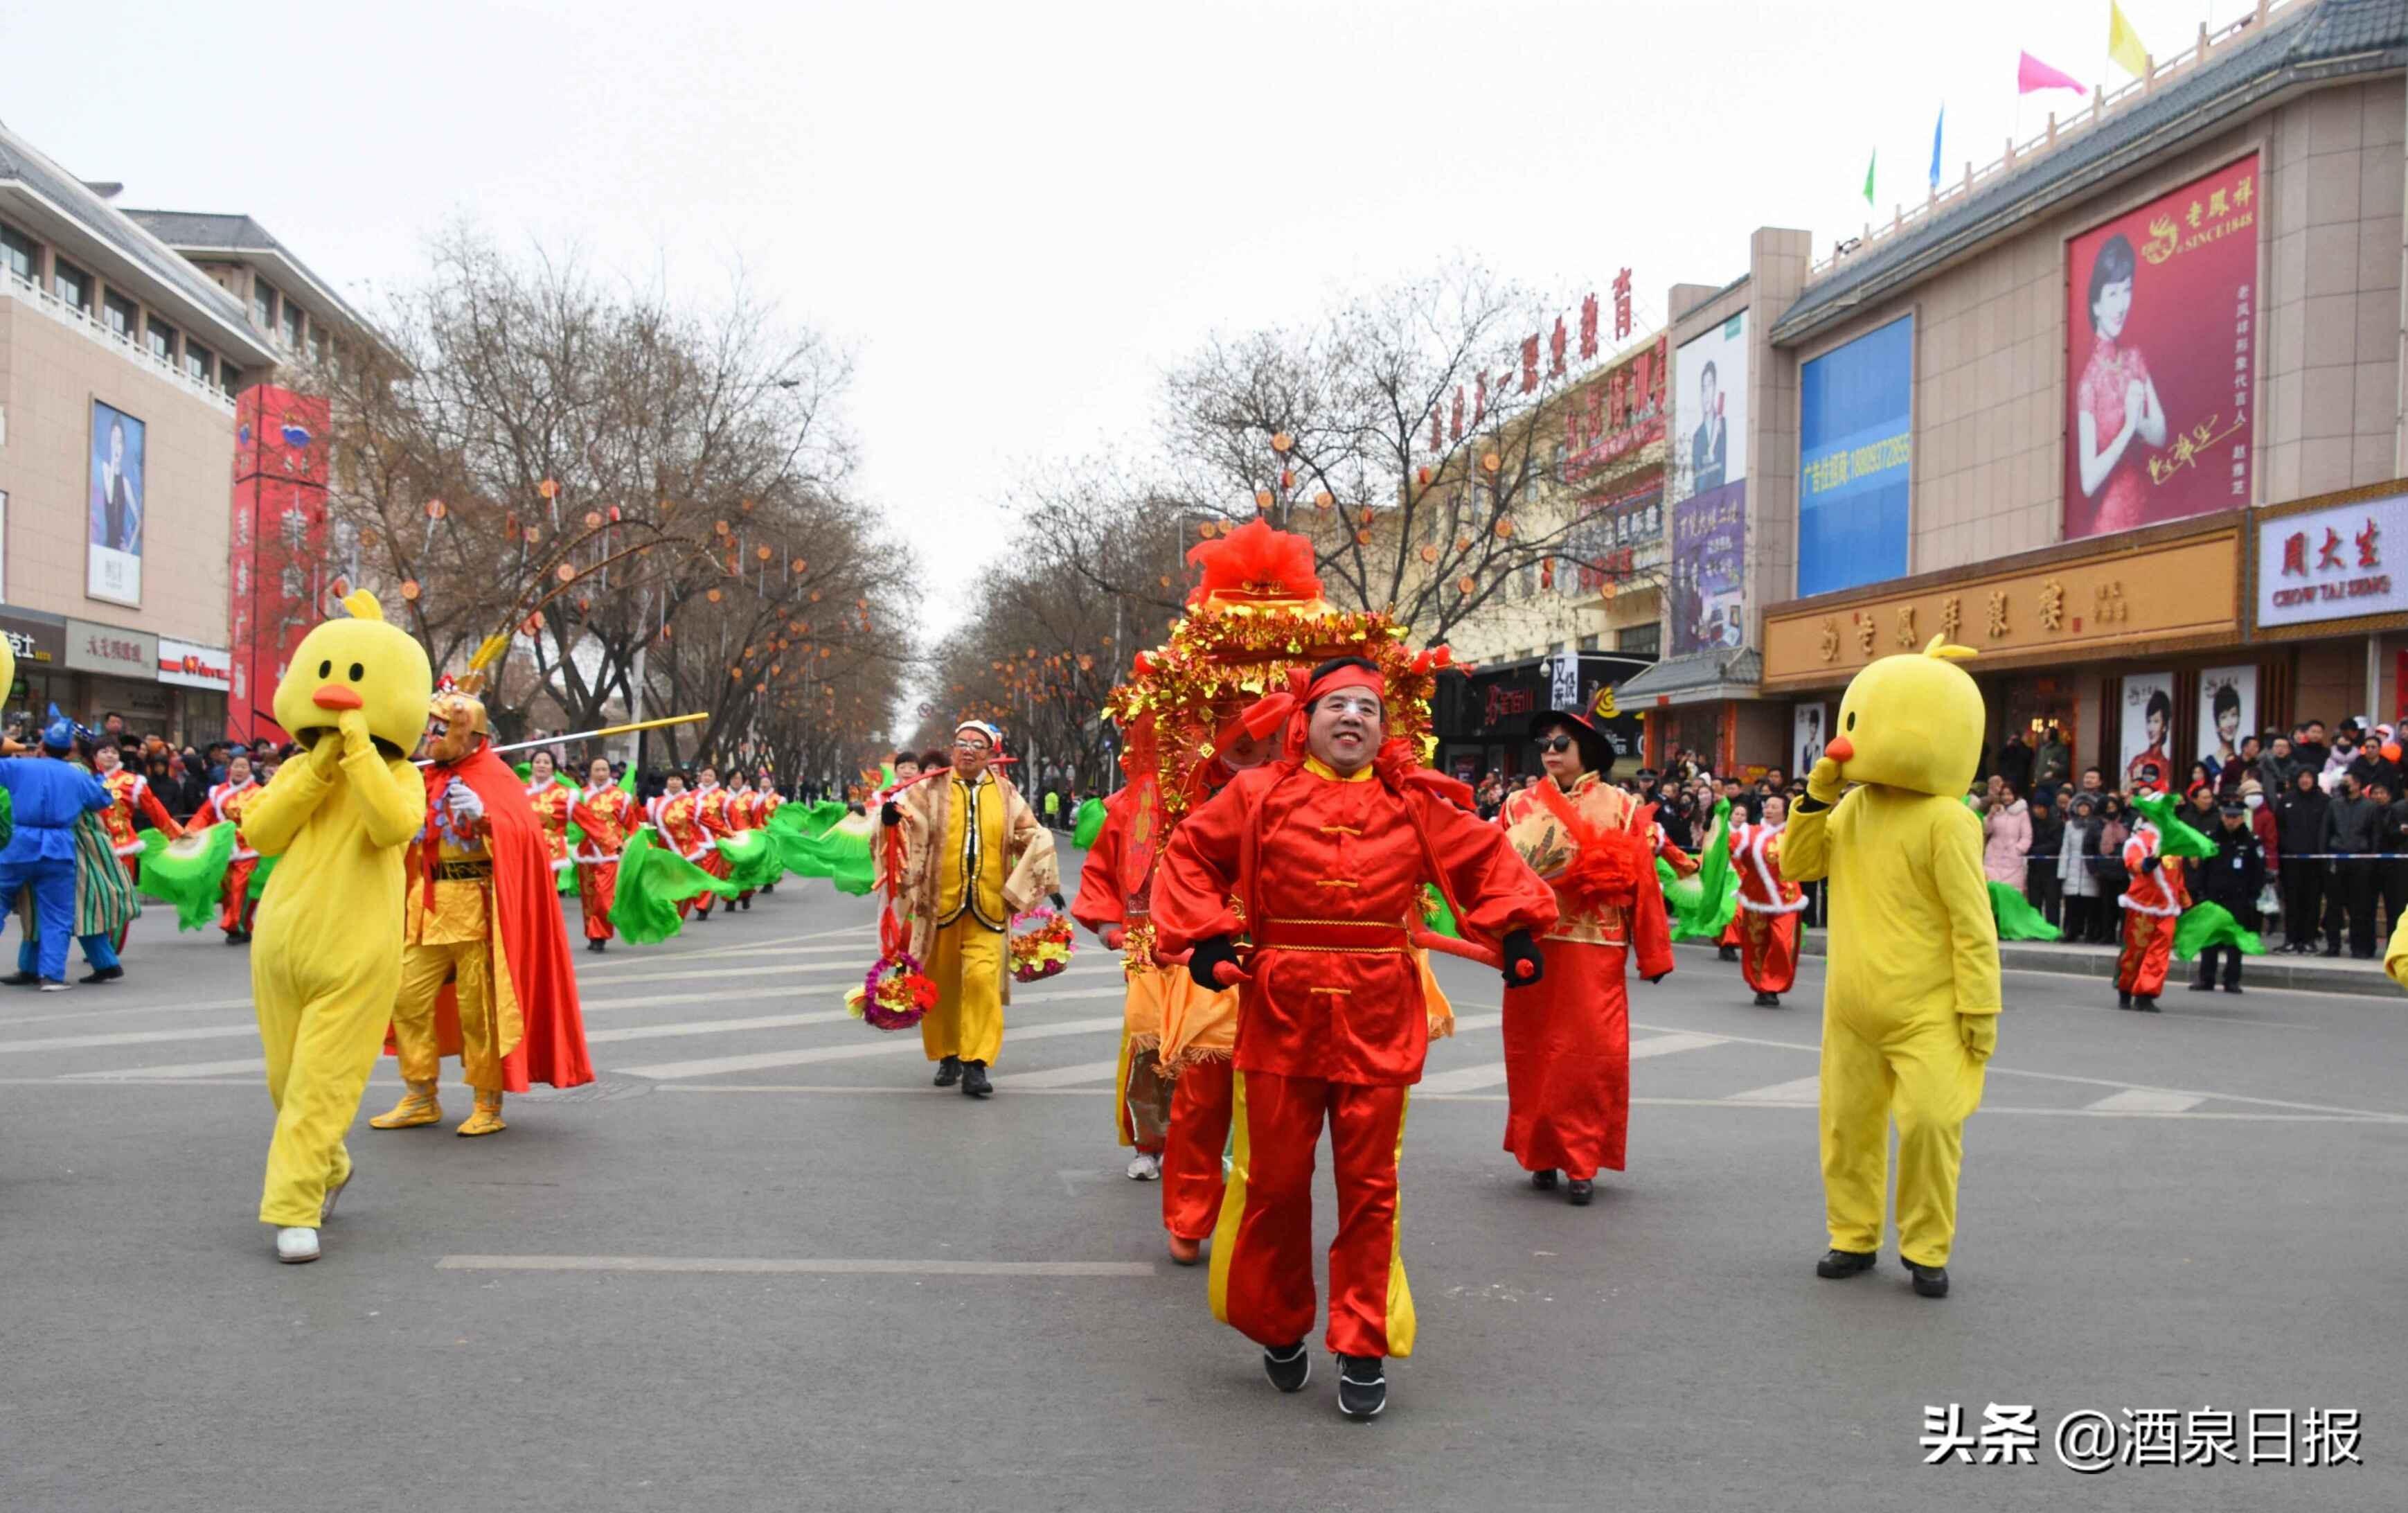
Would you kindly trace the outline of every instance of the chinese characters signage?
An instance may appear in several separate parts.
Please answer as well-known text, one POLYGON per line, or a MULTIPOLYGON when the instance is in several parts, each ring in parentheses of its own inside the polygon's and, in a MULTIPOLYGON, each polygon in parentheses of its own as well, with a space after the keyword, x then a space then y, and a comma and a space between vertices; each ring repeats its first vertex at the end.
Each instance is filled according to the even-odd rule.
POLYGON ((1672 507, 1673 529, 1670 572, 1671 652, 1676 656, 1713 649, 1735 649, 1746 644, 1743 596, 1746 484, 1742 482, 1693 495, 1672 507))
POLYGON ((1660 337, 1569 397, 1566 407, 1566 439, 1565 482, 1573 483, 1666 436, 1666 384, 1669 374, 1669 343, 1660 337))
POLYGON ((64 665, 71 669, 151 682, 157 679, 159 654, 158 639, 154 634, 70 618, 66 622, 64 665))
POLYGON ((1807 362, 1800 368, 1800 454, 1798 595, 1807 597, 1903 576, 1908 567, 1908 515, 1913 467, 1912 400, 1914 318, 1907 315, 1807 362))
POLYGON ((1652 475, 1643 484, 1615 497, 1584 498, 1579 503, 1577 520, 1567 534, 1566 546, 1576 571, 1577 586, 1582 593, 1594 593, 1609 581, 1617 582, 1659 565, 1664 527, 1660 475, 1652 475))
POLYGON ((2256 290, 2258 279, 2258 159, 2253 154, 2078 237, 2069 246, 2065 536, 2071 539, 2111 533, 2246 504, 2251 497, 2256 290))
POLYGON ((159 641, 157 678, 163 683, 208 690, 222 693, 228 691, 231 682, 231 654, 227 649, 206 646, 162 637, 159 641))
POLYGON ((2393 570, 2394 554, 2408 551, 2408 497, 2394 497, 2260 519, 2257 523, 2257 624, 2263 627, 2294 625, 2408 611, 2408 580, 2393 570))

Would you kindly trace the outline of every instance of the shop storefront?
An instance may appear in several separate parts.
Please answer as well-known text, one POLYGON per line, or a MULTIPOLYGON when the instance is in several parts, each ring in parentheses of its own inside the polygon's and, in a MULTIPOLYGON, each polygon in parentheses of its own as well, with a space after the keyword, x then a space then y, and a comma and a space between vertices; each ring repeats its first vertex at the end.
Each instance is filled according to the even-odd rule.
POLYGON ((227 719, 227 699, 231 684, 232 656, 228 648, 210 647, 163 637, 159 641, 157 679, 170 694, 170 733, 182 742, 197 746, 224 738, 227 719))
POLYGON ((2320 718, 2330 727, 2350 716, 2397 723, 2408 710, 2408 483, 2395 482, 2263 509, 2253 513, 2249 585, 2253 647, 2288 697, 2260 713, 2258 725, 2287 730, 2293 722, 2320 718))
POLYGON ((2214 751, 2229 725, 2232 737, 2287 716, 2292 699, 2291 659, 2244 645, 2244 521, 2238 511, 2106 540, 2068 543, 1985 564, 1768 607, 1765 619, 1764 695, 1785 702, 1784 733, 1794 761, 1818 734, 1827 739, 1840 693, 1857 670, 1879 656, 1921 650, 1935 635, 1980 653, 1967 667, 1983 688, 1989 719, 1985 750, 1995 752, 2014 732, 2032 746, 2053 726, 2065 736, 2077 767, 2093 764, 2129 776, 2144 760, 2177 785, 2201 751, 2214 751))
POLYGON ((61 700, 61 707, 87 725, 98 728, 108 714, 121 715, 128 731, 138 734, 169 735, 170 696, 158 680, 159 641, 155 634, 69 617, 66 621, 64 666, 78 674, 73 701, 61 700))
POLYGON ((64 708, 72 701, 74 676, 65 667, 67 621, 62 617, 13 607, 0 608, 0 634, 5 634, 16 659, 16 684, 7 692, 6 721, 30 728, 35 720, 54 700, 64 708))
POLYGON ((1541 711, 1570 705, 1586 711, 1617 748, 1617 771, 1635 768, 1643 739, 1644 724, 1625 709, 1607 716, 1608 692, 1649 664, 1650 657, 1625 652, 1558 653, 1440 677, 1432 725, 1440 742, 1434 766, 1469 783, 1492 771, 1510 776, 1539 771, 1537 750, 1527 734, 1531 718, 1541 711))

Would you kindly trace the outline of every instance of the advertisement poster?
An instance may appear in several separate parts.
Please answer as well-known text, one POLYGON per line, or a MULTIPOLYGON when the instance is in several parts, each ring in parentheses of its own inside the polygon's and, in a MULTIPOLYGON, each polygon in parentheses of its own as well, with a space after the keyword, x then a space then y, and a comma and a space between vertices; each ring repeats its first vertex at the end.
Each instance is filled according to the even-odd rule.
POLYGON ((2067 455, 2065 536, 2068 540, 2121 531, 2248 503, 2250 497, 2256 289, 2258 276, 2258 158, 2253 154, 2074 238, 2068 247, 2067 455))
POLYGON ((1742 482, 1696 495, 1673 506, 1670 606, 1673 656, 1682 656, 1707 650, 1736 649, 1745 644, 1743 602, 1745 483, 1742 482))
POLYGON ((2170 742, 2172 715, 2173 674, 2170 671, 2126 675, 2122 681, 2121 743, 2121 771, 2126 790, 2145 786, 2162 790, 2169 788, 2174 777, 2170 742))
POLYGON ((141 604, 142 540, 147 499, 145 467, 147 428, 144 422, 96 399, 92 404, 87 597, 132 606, 141 604))
POLYGON ((1826 729, 1827 709, 1822 702, 1796 705, 1793 710, 1794 764, 1790 769, 1791 774, 1802 777, 1823 755, 1828 739, 1826 729))
POLYGON ((1803 364, 1800 370, 1800 456, 1798 593, 1804 598, 1905 575, 1908 569, 1908 530, 1913 454, 1912 415, 1914 318, 1906 316, 1803 364))
POLYGON ((1574 567, 1580 591, 1596 592, 1606 583, 1627 578, 1660 562, 1664 525, 1660 478, 1655 478, 1624 494, 1611 498, 1592 497, 1579 501, 1577 521, 1566 534, 1567 555, 1574 567))
POLYGON ((2386 565, 2393 541, 2408 542, 2408 496, 2398 496, 2257 520, 2257 625, 2265 627, 2396 612, 2408 608, 2408 577, 2393 579, 2386 565))
POLYGON ((1676 427, 1673 463, 1675 500, 1746 479, 1748 314, 1742 310, 1715 329, 1691 339, 1677 350, 1674 374, 1676 427))
POLYGON ((2200 673, 2198 705, 2199 732, 2197 748, 2200 759, 2212 762, 2218 771, 2237 757, 2240 742, 2255 729, 2257 669, 2254 665, 2209 669, 2200 673))

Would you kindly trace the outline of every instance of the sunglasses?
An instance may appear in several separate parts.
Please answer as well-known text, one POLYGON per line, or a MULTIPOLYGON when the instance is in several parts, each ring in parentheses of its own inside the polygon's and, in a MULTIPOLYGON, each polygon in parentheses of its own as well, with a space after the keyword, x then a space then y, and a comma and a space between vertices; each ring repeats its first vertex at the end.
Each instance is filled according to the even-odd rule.
POLYGON ((1567 735, 1555 735, 1541 739, 1539 743, 1541 751, 1551 754, 1562 753, 1570 750, 1576 743, 1574 738, 1567 735))

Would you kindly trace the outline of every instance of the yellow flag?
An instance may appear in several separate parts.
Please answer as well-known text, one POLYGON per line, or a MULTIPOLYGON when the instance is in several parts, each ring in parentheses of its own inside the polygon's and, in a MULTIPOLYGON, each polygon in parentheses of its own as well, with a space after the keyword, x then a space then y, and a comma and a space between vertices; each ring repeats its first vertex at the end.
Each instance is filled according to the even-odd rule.
POLYGON ((2136 78, 2145 78, 2149 71, 2149 53, 2115 0, 2110 0, 2110 34, 2108 51, 2112 60, 2136 78))

